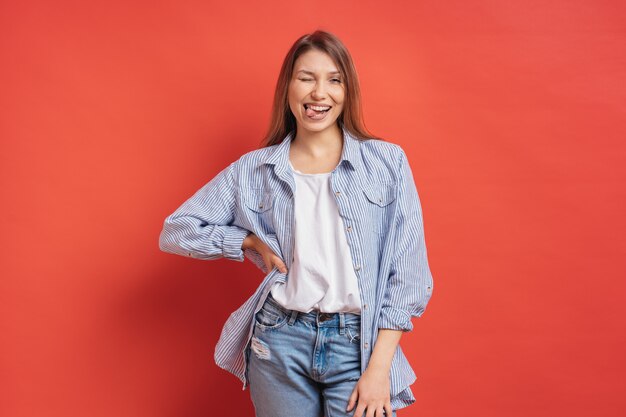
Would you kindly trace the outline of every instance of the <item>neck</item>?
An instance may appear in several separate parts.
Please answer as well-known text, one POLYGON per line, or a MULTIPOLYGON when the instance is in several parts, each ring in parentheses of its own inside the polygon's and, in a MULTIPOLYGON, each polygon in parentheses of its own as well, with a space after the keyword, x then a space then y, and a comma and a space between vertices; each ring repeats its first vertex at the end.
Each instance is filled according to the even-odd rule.
POLYGON ((337 149, 341 150, 343 133, 340 127, 336 123, 324 130, 316 132, 308 131, 301 128, 297 130, 297 134, 293 140, 292 145, 298 148, 302 152, 312 157, 318 157, 326 155, 330 152, 336 151, 337 149))

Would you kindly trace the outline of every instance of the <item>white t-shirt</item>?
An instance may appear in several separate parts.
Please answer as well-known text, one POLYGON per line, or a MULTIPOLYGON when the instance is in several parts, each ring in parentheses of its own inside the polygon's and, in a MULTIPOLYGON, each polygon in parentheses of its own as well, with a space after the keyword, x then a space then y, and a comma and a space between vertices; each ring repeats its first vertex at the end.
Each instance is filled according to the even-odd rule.
POLYGON ((345 234, 344 227, 330 183, 331 173, 307 174, 296 170, 289 161, 296 183, 295 202, 295 240, 294 257, 286 283, 278 282, 273 286, 271 293, 278 303, 288 309, 301 311, 307 313, 313 310, 330 313, 345 312, 360 314, 361 307, 358 283, 345 234))

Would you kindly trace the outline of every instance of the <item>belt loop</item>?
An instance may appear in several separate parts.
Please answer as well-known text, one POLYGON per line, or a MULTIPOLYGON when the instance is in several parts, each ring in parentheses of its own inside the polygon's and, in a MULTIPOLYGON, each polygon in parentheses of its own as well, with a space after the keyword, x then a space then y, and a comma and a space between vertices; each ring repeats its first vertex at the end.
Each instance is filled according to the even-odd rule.
POLYGON ((343 312, 339 312, 340 328, 339 334, 344 335, 345 333, 345 319, 344 314, 343 312))
POLYGON ((298 311, 294 309, 294 310, 291 311, 291 314, 288 323, 290 326, 293 325, 297 317, 298 313, 298 311))

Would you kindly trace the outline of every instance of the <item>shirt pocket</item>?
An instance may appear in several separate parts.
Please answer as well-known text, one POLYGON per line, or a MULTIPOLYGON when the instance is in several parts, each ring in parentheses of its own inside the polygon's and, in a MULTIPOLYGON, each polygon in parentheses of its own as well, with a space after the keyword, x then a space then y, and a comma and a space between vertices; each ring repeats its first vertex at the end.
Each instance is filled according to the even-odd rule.
POLYGON ((362 190, 365 197, 365 202, 367 218, 365 219, 366 227, 373 232, 381 234, 386 233, 389 229, 394 204, 392 204, 396 199, 397 189, 397 185, 389 183, 370 183, 363 186, 362 190))
POLYGON ((241 196, 245 209, 245 213, 254 233, 258 235, 261 233, 266 234, 275 233, 274 228, 273 214, 274 198, 273 194, 263 189, 258 189, 248 188, 241 191, 241 196))

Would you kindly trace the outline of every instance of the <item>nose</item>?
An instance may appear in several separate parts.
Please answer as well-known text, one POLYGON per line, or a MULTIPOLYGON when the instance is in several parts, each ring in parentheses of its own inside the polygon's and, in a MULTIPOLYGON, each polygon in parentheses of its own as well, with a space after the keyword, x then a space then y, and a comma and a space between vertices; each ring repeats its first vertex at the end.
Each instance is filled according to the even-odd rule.
POLYGON ((315 97, 322 98, 325 96, 325 92, 326 90, 324 82, 320 82, 316 83, 311 94, 315 97))

